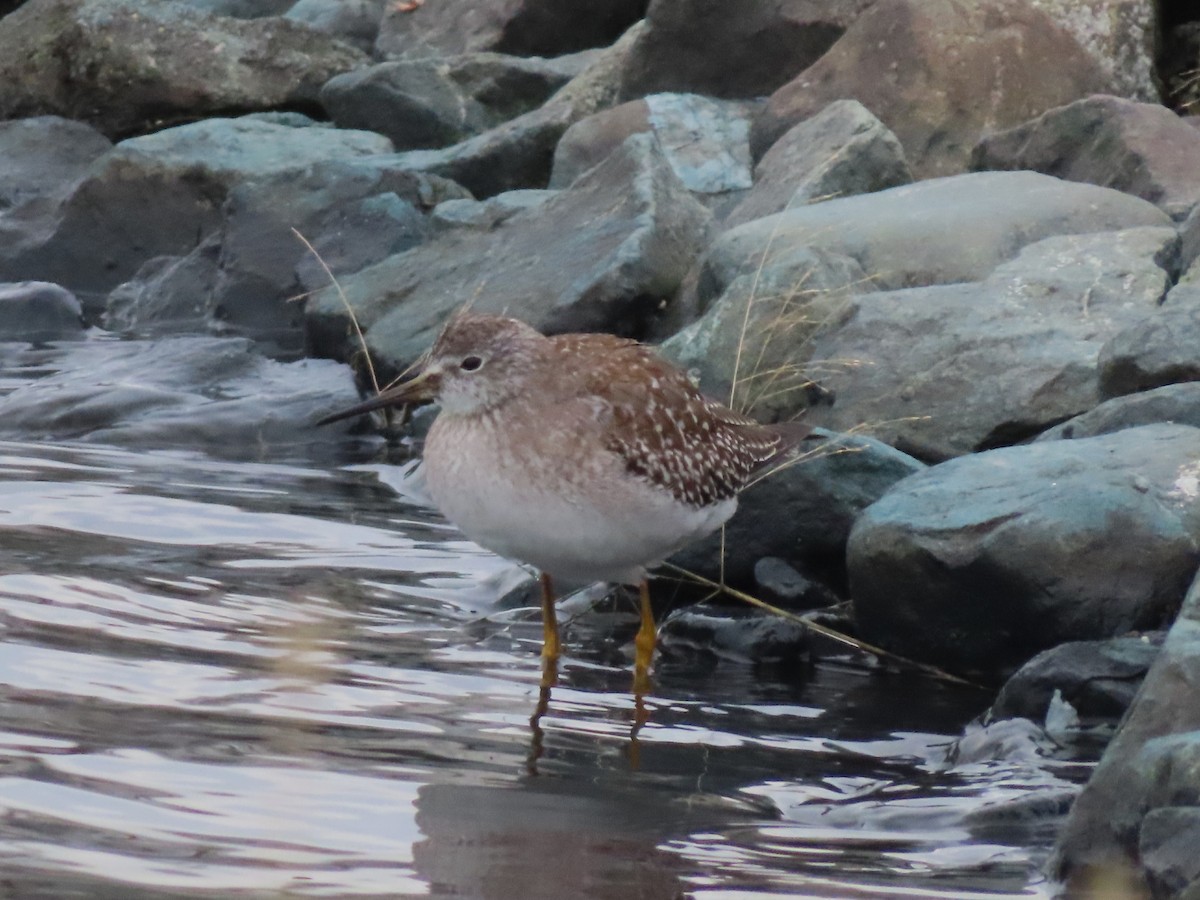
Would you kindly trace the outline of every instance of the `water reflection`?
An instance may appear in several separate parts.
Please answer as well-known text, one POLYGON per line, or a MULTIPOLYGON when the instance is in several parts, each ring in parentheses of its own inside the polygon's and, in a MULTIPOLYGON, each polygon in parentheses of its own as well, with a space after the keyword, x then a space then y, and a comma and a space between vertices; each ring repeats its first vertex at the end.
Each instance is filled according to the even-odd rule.
POLYGON ((373 468, 224 462, 193 454, 0 443, 0 885, 12 897, 158 897, 399 896, 511 897, 1014 896, 1046 896, 1037 872, 1061 809, 1084 773, 1076 763, 1039 757, 947 767, 946 747, 985 701, 972 693, 915 677, 876 677, 856 665, 825 664, 777 678, 707 657, 662 658, 647 693, 631 693, 629 657, 611 624, 637 621, 633 610, 575 616, 567 630, 567 655, 558 667, 542 669, 537 610, 499 610, 493 603, 510 567, 457 538, 446 526, 378 481, 373 468))

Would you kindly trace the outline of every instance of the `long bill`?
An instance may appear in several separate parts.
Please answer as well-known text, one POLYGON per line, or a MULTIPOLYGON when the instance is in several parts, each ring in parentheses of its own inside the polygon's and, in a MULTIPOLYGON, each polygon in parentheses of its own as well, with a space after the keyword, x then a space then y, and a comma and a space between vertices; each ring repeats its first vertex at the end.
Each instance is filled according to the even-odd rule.
POLYGON ((374 397, 348 408, 327 416, 316 422, 316 426, 321 426, 384 408, 399 406, 406 404, 431 400, 435 398, 438 386, 438 374, 434 369, 426 368, 413 378, 382 390, 374 397))

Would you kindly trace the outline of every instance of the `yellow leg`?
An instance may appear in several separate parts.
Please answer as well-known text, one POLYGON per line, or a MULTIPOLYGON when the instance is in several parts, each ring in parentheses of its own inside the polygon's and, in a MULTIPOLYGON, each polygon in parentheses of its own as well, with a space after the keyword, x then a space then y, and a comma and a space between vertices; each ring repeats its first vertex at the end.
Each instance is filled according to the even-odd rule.
POLYGON ((555 606, 555 600, 551 578, 548 574, 542 573, 540 577, 542 592, 543 641, 542 656, 546 659, 556 660, 560 655, 561 648, 555 606))
POLYGON ((639 587, 641 624, 635 639, 635 693, 638 685, 648 683, 648 672, 656 642, 656 627, 650 602, 648 581, 643 579, 639 587))

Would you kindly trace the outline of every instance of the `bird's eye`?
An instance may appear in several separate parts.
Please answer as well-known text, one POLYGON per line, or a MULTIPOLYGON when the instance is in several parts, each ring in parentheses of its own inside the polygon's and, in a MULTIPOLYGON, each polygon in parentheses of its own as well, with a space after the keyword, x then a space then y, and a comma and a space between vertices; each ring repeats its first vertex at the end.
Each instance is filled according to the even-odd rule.
POLYGON ((460 363, 460 367, 463 371, 472 372, 481 368, 483 361, 481 357, 472 355, 464 358, 460 363))

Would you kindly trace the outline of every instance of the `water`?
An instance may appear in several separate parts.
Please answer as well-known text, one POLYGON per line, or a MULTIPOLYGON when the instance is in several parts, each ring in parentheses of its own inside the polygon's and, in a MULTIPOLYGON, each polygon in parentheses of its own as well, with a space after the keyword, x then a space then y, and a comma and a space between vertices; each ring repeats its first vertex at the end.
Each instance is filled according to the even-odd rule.
POLYGON ((947 748, 990 698, 922 677, 874 673, 858 660, 835 657, 796 671, 771 672, 695 654, 661 658, 648 697, 633 697, 626 639, 632 632, 632 609, 569 605, 568 652, 553 687, 543 690, 535 609, 501 609, 494 602, 510 569, 380 482, 404 483, 403 474, 349 458, 232 462, 194 452, 121 450, 81 444, 0 443, 0 895, 18 897, 333 897, 601 898, 894 897, 1049 897, 1039 870, 1067 802, 1088 769, 1068 753, 1015 752, 1000 760, 947 764, 947 748))

